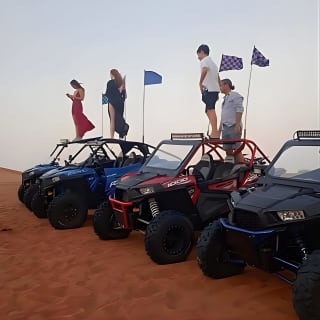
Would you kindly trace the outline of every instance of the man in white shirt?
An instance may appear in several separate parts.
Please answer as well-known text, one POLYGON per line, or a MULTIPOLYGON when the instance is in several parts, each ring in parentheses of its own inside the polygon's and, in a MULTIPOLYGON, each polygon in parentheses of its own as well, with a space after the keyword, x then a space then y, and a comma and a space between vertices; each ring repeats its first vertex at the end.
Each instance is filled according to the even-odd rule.
POLYGON ((219 138, 219 132, 217 126, 217 119, 215 109, 215 105, 217 100, 218 100, 220 88, 220 80, 218 72, 218 68, 216 64, 212 60, 209 56, 210 49, 207 45, 203 44, 199 46, 197 51, 197 55, 200 62, 201 74, 199 83, 200 89, 202 96, 202 100, 206 106, 205 111, 209 120, 211 127, 211 132, 209 135, 210 138, 219 138))
MULTIPOLYGON (((235 88, 230 79, 221 79, 221 85, 220 90, 225 96, 222 105, 221 116, 221 120, 219 128, 220 132, 221 130, 222 139, 241 139, 242 133, 242 115, 244 111, 243 102, 243 97, 237 92, 233 91, 235 88)), ((244 163, 244 157, 239 149, 240 143, 234 144, 224 144, 224 149, 226 150, 226 154, 234 156, 237 163, 244 163)))

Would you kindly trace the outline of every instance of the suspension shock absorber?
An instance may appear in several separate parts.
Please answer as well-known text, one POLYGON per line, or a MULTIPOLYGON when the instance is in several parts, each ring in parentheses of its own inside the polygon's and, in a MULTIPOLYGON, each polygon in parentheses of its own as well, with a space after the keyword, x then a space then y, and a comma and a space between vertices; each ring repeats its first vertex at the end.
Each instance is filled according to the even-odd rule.
POLYGON ((297 237, 296 241, 298 245, 299 249, 300 247, 300 252, 302 256, 302 260, 306 260, 308 256, 307 249, 307 248, 302 238, 301 237, 297 237))
POLYGON ((160 212, 158 204, 154 198, 149 198, 148 200, 151 213, 153 217, 154 217, 160 212))

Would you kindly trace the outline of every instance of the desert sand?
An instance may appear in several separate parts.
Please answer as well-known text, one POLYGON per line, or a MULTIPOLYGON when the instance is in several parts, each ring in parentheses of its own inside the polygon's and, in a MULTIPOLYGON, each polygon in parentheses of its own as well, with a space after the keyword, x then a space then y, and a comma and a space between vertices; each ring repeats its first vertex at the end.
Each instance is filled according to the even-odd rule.
POLYGON ((92 229, 92 216, 83 228, 61 231, 53 229, 46 219, 38 220, 17 198, 17 190, 20 183, 20 172, 5 169, 0 169, 0 315, 1 320, 36 320, 81 319, 92 320, 113 319, 117 320, 134 319, 184 319, 188 320, 267 319, 297 320, 291 301, 291 286, 273 275, 247 266, 244 274, 221 280, 215 280, 204 276, 196 263, 194 249, 186 262, 172 265, 159 266, 152 262, 145 252, 142 233, 134 232, 126 239, 114 241, 100 241, 92 229))

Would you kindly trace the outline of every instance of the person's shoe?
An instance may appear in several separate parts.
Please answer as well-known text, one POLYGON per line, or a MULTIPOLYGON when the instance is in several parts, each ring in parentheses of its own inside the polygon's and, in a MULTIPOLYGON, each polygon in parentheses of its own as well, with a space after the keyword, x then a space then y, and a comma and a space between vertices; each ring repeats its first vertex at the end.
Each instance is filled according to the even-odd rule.
POLYGON ((123 132, 123 136, 126 136, 128 132, 129 128, 129 126, 126 122, 124 125, 123 132))

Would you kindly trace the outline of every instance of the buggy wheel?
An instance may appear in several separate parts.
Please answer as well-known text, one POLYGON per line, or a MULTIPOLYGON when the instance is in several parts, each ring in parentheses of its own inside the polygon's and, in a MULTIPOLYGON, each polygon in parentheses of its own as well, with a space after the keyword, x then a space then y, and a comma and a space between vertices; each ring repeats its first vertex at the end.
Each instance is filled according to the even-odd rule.
POLYGON ((104 201, 97 209, 94 214, 93 220, 93 224, 94 230, 101 240, 105 240, 120 239, 127 238, 131 232, 131 230, 125 229, 115 229, 117 223, 115 217, 115 215, 109 201, 104 201))
POLYGON ((320 250, 316 250, 311 253, 303 263, 299 270, 298 270, 296 279, 293 284, 293 303, 295 310, 298 315, 300 320, 313 320, 320 319, 320 307, 319 303, 320 297, 320 250))
POLYGON ((202 232, 197 242, 196 251, 198 263, 203 273, 207 276, 215 278, 222 278, 242 273, 246 264, 242 261, 235 261, 231 262, 226 246, 225 241, 225 230, 219 221, 215 221, 208 225, 202 232))
POLYGON ((49 221, 54 228, 59 229, 69 229, 78 228, 82 226, 87 219, 88 209, 86 204, 82 197, 76 194, 68 193, 56 195, 50 203, 47 210, 47 214, 49 221))
POLYGON ((147 253, 153 261, 159 264, 168 264, 181 262, 185 260, 191 250, 194 239, 193 225, 188 218, 179 212, 172 210, 168 210, 159 213, 156 217, 151 220, 146 229, 144 240, 145 245, 145 249, 147 253))
POLYGON ((31 203, 34 195, 38 192, 39 188, 39 185, 35 183, 36 184, 31 184, 26 190, 24 194, 24 196, 23 201, 27 208, 31 211, 32 211, 31 203))
POLYGON ((23 203, 24 194, 25 190, 24 191, 24 186, 25 185, 21 184, 18 189, 17 195, 18 193, 18 199, 23 203))
POLYGON ((36 192, 33 197, 31 203, 31 209, 36 217, 41 218, 39 219, 46 218, 47 218, 46 208, 43 197, 41 195, 39 192, 36 192))

